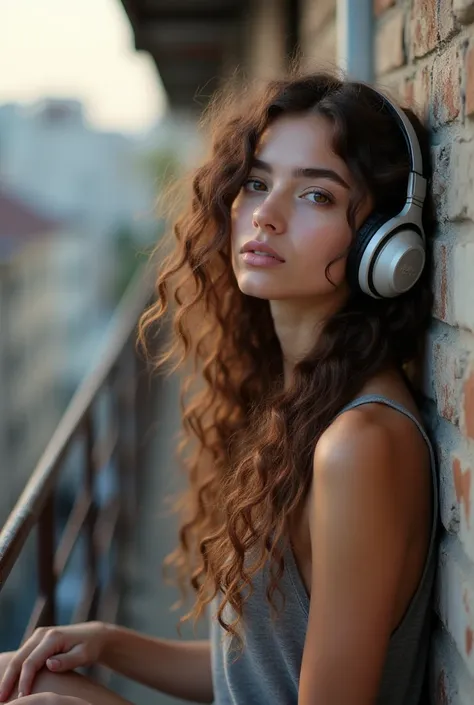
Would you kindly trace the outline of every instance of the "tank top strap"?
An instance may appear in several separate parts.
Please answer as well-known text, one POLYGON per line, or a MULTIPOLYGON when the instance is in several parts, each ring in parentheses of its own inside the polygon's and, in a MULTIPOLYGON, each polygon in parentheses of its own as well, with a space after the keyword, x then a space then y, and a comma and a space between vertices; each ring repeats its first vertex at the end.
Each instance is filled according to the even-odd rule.
POLYGON ((346 411, 370 403, 379 403, 391 407, 407 417, 415 424, 426 443, 428 447, 430 455, 433 484, 433 503, 437 509, 438 496, 437 489, 436 459, 432 443, 425 429, 418 419, 403 405, 383 395, 373 394, 366 394, 356 398, 344 406, 336 415, 334 419, 346 411))

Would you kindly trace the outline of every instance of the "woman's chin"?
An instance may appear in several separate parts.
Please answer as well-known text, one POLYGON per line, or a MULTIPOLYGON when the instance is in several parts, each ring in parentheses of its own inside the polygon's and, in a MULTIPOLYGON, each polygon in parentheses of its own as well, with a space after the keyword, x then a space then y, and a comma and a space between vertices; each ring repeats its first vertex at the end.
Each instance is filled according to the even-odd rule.
POLYGON ((242 293, 248 296, 268 300, 275 300, 291 298, 286 290, 274 284, 269 284, 250 282, 238 282, 239 289, 242 293))

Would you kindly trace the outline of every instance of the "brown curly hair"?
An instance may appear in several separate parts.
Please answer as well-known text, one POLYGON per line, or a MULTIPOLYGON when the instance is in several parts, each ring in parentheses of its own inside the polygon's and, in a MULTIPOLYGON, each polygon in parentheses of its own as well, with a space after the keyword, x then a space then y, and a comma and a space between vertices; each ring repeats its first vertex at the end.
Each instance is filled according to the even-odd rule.
MULTIPOLYGON (((226 631, 241 640, 237 627, 252 586, 252 577, 268 563, 271 574, 266 596, 275 610, 275 594, 283 569, 290 517, 302 506, 312 480, 312 459, 316 441, 340 409, 351 400, 371 377, 389 365, 403 366, 417 357, 430 318, 431 298, 429 266, 412 290, 395 299, 376 300, 353 290, 343 308, 327 320, 310 353, 296 366, 291 387, 284 389, 282 351, 274 329, 269 302, 240 292, 230 261, 231 207, 249 172, 252 159, 264 129, 281 116, 308 112, 325 116, 334 125, 334 152, 345 161, 359 187, 346 214, 355 238, 355 212, 364 194, 370 193, 376 210, 390 216, 400 211, 405 201, 409 168, 408 152, 401 130, 380 97, 363 84, 320 73, 273 81, 255 93, 215 99, 206 115, 211 129, 212 149, 209 158, 194 174, 190 204, 174 226, 175 245, 157 279, 157 300, 141 317, 138 337, 145 347, 148 332, 172 313, 173 333, 165 351, 153 361, 157 367, 174 360, 173 371, 190 361, 195 365, 182 384, 183 457, 190 483, 179 509, 183 510, 179 545, 171 560, 181 580, 189 580, 197 595, 193 609, 185 618, 199 617, 216 594, 222 595, 216 616, 226 631), (226 622, 225 606, 231 606, 235 618, 226 622)), ((424 161, 425 176, 430 177, 428 134, 418 119, 408 108, 406 112, 419 137, 424 161)), ((426 200, 423 217, 428 243, 433 221, 431 202, 426 200)))

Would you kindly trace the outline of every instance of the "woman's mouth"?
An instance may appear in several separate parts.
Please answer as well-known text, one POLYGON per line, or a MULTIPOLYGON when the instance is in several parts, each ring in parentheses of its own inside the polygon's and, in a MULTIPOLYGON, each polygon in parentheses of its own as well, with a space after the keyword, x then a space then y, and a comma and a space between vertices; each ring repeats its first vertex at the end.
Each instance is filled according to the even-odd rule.
POLYGON ((269 267, 284 263, 284 260, 268 243, 257 240, 252 240, 245 243, 241 248, 240 253, 244 262, 252 266, 261 267, 269 267))
POLYGON ((251 266, 258 267, 271 267, 283 264, 283 261, 268 253, 260 251, 248 251, 241 254, 242 260, 247 264, 251 266))

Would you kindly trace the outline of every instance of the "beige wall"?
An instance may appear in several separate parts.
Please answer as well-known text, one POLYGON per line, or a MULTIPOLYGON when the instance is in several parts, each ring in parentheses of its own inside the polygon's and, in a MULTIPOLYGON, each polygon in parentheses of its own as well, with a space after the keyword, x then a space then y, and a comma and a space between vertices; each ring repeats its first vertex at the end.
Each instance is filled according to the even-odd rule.
POLYGON ((257 79, 270 79, 280 76, 285 70, 286 65, 285 48, 285 33, 284 0, 261 0, 251 4, 251 9, 245 29, 245 52, 246 58, 244 66, 248 74, 257 79))
MULTIPOLYGON (((285 0, 256 0, 251 6, 251 11, 245 26, 245 57, 243 65, 249 75, 258 79, 267 79, 281 76, 287 68, 286 44, 287 30, 287 21, 285 13, 286 4, 285 0)), ((298 29, 300 39, 299 46, 301 57, 301 65, 303 69, 312 70, 319 68, 334 68, 336 64, 336 0, 301 0, 302 9, 301 18, 298 29)))
POLYGON ((332 69, 336 66, 337 56, 336 5, 336 0, 301 0, 302 12, 299 31, 303 60, 302 64, 307 70, 332 69))

